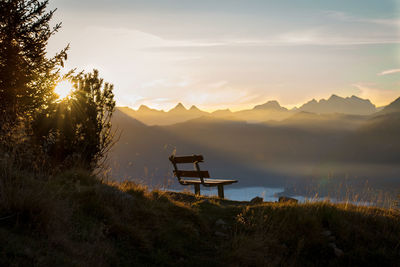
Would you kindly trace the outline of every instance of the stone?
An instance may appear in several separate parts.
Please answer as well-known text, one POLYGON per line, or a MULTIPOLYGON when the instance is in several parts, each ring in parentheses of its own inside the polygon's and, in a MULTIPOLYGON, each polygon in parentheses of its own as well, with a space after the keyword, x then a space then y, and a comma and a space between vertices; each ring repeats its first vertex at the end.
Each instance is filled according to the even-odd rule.
POLYGON ((298 200, 294 198, 282 196, 280 198, 279 196, 279 201, 277 202, 282 203, 286 203, 284 202, 291 203, 298 203, 298 200))
POLYGON ((249 203, 255 204, 259 204, 263 203, 263 198, 261 197, 255 196, 257 197, 255 197, 249 201, 251 202, 249 203))

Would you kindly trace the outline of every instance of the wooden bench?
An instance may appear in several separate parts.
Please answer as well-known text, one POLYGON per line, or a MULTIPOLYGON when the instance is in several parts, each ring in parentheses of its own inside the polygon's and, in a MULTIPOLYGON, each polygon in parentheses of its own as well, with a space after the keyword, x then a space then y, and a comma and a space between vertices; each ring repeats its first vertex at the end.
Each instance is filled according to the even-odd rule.
POLYGON ((199 163, 204 161, 203 155, 183 156, 177 156, 171 155, 169 158, 174 168, 174 174, 177 178, 180 184, 185 186, 190 185, 194 185, 194 191, 196 195, 200 195, 200 184, 206 187, 218 187, 218 194, 219 198, 224 198, 224 190, 222 186, 232 184, 238 182, 237 180, 215 179, 209 179, 210 177, 209 172, 200 170, 199 163), (176 164, 186 164, 190 163, 194 164, 194 170, 179 170, 176 164), (186 179, 190 177, 192 179, 186 179))

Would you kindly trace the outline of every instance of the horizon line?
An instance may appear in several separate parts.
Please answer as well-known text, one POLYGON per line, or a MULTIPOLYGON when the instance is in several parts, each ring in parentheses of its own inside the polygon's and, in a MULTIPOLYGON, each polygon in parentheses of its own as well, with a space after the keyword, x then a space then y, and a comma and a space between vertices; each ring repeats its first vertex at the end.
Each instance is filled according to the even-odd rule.
POLYGON ((256 106, 265 104, 269 102, 276 101, 282 107, 291 110, 298 108, 309 102, 314 100, 318 102, 318 103, 322 100, 327 100, 334 96, 345 99, 354 97, 358 98, 362 100, 367 100, 373 105, 377 108, 381 108, 388 105, 397 99, 390 100, 387 104, 383 105, 377 105, 372 102, 370 98, 363 98, 353 94, 349 96, 341 96, 337 94, 333 93, 328 97, 318 99, 314 98, 303 103, 292 105, 281 105, 279 101, 275 99, 266 100, 262 102, 244 106, 241 108, 215 108, 217 109, 203 108, 199 107, 199 105, 191 104, 193 105, 186 105, 182 103, 183 101, 178 102, 171 107, 166 109, 161 109, 155 108, 147 104, 141 104, 135 108, 131 106, 127 105, 117 105, 117 107, 126 107, 137 111, 143 106, 153 110, 168 112, 172 110, 181 104, 186 110, 190 110, 193 107, 205 112, 212 113, 216 111, 223 110, 230 110, 231 112, 244 111, 242 110, 254 109, 256 106))

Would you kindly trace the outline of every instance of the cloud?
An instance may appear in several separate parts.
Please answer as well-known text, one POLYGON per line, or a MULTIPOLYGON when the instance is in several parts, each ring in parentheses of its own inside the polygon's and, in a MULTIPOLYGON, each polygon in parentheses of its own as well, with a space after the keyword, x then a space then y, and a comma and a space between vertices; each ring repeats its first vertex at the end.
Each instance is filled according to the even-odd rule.
POLYGON ((322 46, 343 46, 362 45, 385 44, 400 44, 400 38, 396 35, 361 35, 347 34, 347 36, 342 34, 337 34, 322 27, 321 27, 281 33, 267 38, 254 39, 256 38, 235 38, 223 39, 215 41, 211 40, 188 40, 174 41, 170 40, 165 42, 161 46, 154 45, 147 48, 151 50, 155 48, 160 49, 204 48, 221 47, 246 47, 291 46, 303 46, 307 45, 322 46))
POLYGON ((189 77, 184 77, 180 79, 156 79, 152 81, 141 84, 141 88, 146 90, 142 92, 143 96, 136 99, 136 101, 124 104, 136 108, 143 104, 153 108, 167 110, 175 106, 178 102, 182 102, 186 106, 190 106, 194 104, 201 108, 209 109, 230 108, 234 110, 249 106, 253 103, 265 98, 265 95, 245 88, 234 87, 230 85, 229 81, 225 80, 216 80, 212 81, 194 80, 189 77), (146 95, 146 91, 153 92, 152 96, 146 95))
MULTIPOLYGON (((152 53, 155 51, 172 49, 181 51, 185 48, 194 49, 204 49, 222 47, 247 47, 290 46, 305 46, 309 45, 322 46, 338 46, 359 45, 382 44, 400 44, 400 39, 398 35, 386 34, 381 35, 367 34, 338 34, 336 30, 319 27, 308 28, 271 35, 266 38, 237 37, 210 39, 178 39, 164 38, 155 34, 128 28, 119 28, 90 26, 83 29, 80 34, 76 34, 71 37, 72 50, 79 51, 77 53, 85 56, 80 57, 94 63, 98 62, 98 55, 111 60, 118 58, 122 61, 124 60, 137 61, 139 57, 149 61, 151 55, 142 53, 148 51, 152 53), (93 59, 88 60, 88 56, 93 59)), ((202 59, 205 55, 197 54, 184 55, 168 54, 163 54, 163 58, 154 58, 154 60, 158 60, 180 63, 202 59)), ((54 54, 63 44, 66 37, 61 35, 62 39, 56 39, 57 42, 50 44, 49 54, 54 54)))
POLYGON ((392 74, 399 73, 400 73, 400 69, 389 69, 391 70, 386 70, 381 72, 376 75, 381 76, 392 74))
POLYGON ((184 77, 186 78, 172 79, 158 79, 143 83, 142 83, 140 87, 142 88, 151 89, 158 88, 179 87, 183 88, 184 87, 188 87, 192 82, 190 78, 188 77, 184 77))
POLYGON ((224 81, 219 81, 208 85, 208 87, 215 89, 217 89, 223 87, 229 83, 227 81, 223 80, 224 81))
POLYGON ((384 25, 389 26, 400 27, 400 19, 396 19, 368 18, 364 18, 353 16, 349 14, 344 12, 334 11, 326 11, 325 14, 330 17, 341 21, 350 22, 367 23, 371 24, 384 25))

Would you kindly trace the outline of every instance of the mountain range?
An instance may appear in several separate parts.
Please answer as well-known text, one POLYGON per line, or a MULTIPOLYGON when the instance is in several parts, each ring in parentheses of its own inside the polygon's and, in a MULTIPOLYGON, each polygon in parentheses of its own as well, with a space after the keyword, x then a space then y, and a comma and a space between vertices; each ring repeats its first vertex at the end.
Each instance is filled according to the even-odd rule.
POLYGON ((332 95, 328 100, 322 99, 318 101, 314 99, 306 103, 299 108, 300 111, 304 111, 309 112, 321 114, 334 113, 338 113, 358 115, 369 115, 377 111, 376 106, 366 99, 362 99, 353 95, 354 96, 344 98, 336 95, 332 95))
POLYGON ((127 107, 119 107, 120 111, 148 125, 169 125, 186 121, 204 116, 208 116, 238 121, 244 121, 256 123, 264 122, 281 121, 289 118, 293 115, 300 112, 312 113, 321 115, 330 114, 355 115, 370 115, 380 110, 369 100, 353 96, 344 98, 333 94, 329 99, 322 99, 318 101, 314 99, 304 104, 298 108, 294 108, 290 110, 282 106, 275 100, 266 102, 266 103, 254 106, 254 108, 233 112, 229 109, 219 110, 210 113, 199 109, 195 106, 191 106, 188 110, 182 103, 178 103, 175 107, 168 111, 152 109, 142 104, 137 111, 127 107))
MULTIPOLYGON (((394 188, 399 185, 400 161, 400 97, 382 110, 369 115, 356 115, 339 113, 319 114, 303 111, 286 111, 290 116, 279 121, 254 123, 242 120, 233 120, 229 117, 236 113, 228 110, 218 112, 221 116, 210 115, 202 116, 203 112, 193 108, 187 109, 180 105, 168 112, 152 110, 153 114, 162 114, 168 118, 165 114, 198 113, 194 118, 174 124, 149 126, 128 114, 122 109, 117 109, 113 118, 113 126, 121 131, 120 138, 109 155, 113 176, 123 179, 138 179, 150 184, 165 185, 176 180, 172 176, 172 168, 167 159, 172 152, 180 155, 203 154, 206 160, 205 169, 209 169, 213 177, 222 178, 237 178, 241 182, 234 186, 279 186, 284 187, 297 181, 297 191, 310 184, 310 179, 320 184, 328 177, 340 179, 353 179, 357 183, 368 180, 370 185, 376 185, 394 188)), ((266 105, 267 109, 271 107, 280 108, 274 103, 266 105)), ((250 111, 240 111, 244 114, 250 111)), ((258 107, 256 111, 264 108, 258 107)))

